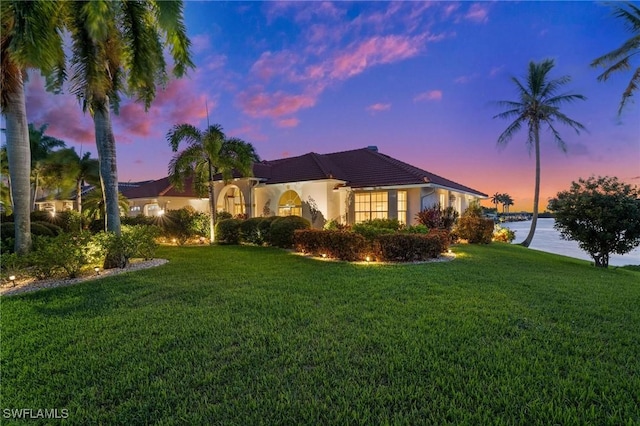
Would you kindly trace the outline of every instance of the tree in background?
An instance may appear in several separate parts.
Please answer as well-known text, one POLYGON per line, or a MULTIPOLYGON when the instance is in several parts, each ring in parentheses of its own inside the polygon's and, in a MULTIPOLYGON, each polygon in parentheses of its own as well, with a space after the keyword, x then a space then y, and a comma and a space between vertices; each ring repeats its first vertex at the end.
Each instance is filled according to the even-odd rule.
POLYGON ((547 59, 539 63, 530 62, 525 83, 513 76, 512 80, 518 91, 518 101, 499 101, 498 105, 508 108, 493 118, 514 119, 499 137, 497 142, 499 146, 504 146, 526 125, 527 137, 526 143, 530 150, 534 148, 536 165, 533 213, 530 230, 522 245, 528 247, 533 239, 537 223, 540 187, 540 128, 544 125, 550 129, 558 146, 565 153, 567 146, 554 126, 556 122, 572 127, 579 135, 579 131, 585 129, 583 125, 571 119, 559 110, 561 106, 576 100, 585 100, 584 96, 577 94, 558 94, 559 90, 572 79, 566 76, 550 80, 548 75, 554 66, 554 60, 547 59))
POLYGON ((48 124, 45 124, 37 128, 30 122, 28 128, 31 157, 31 178, 33 182, 33 190, 32 194, 31 211, 35 210, 35 203, 38 197, 38 191, 42 189, 43 180, 43 170, 47 161, 51 164, 50 157, 54 151, 54 148, 63 148, 66 146, 65 142, 54 137, 45 134, 48 124))
POLYGON ((513 205, 514 205, 514 201, 512 197, 508 194, 504 193, 506 194, 501 194, 500 201, 502 203, 503 207, 503 213, 509 213, 509 207, 513 205))
POLYGON ((38 0, 26 2, 4 0, 0 9, 1 28, 0 33, 0 106, 6 122, 7 158, 9 166, 11 192, 15 227, 15 252, 22 255, 30 252, 32 243, 30 230, 31 192, 30 178, 31 172, 30 164, 31 158, 24 90, 24 79, 29 68, 39 69, 48 79, 49 87, 54 88, 61 81, 49 77, 62 75, 61 71, 64 67, 64 57, 60 27, 62 20, 60 3, 38 0))
POLYGON ((501 202, 501 198, 503 194, 497 193, 498 192, 494 193, 490 200, 492 204, 494 204, 496 212, 496 215, 498 212, 498 204, 502 203, 501 202))
POLYGON ((629 252, 640 245, 640 192, 637 187, 622 183, 615 177, 600 177, 596 178, 592 176, 588 180, 580 179, 577 183, 573 181, 570 190, 559 192, 555 198, 550 201, 548 209, 555 213, 555 227, 561 234, 564 239, 577 241, 581 249, 587 252, 594 260, 596 267, 608 267, 610 253, 624 254, 629 252))
POLYGON ((201 197, 208 193, 210 214, 210 239, 211 245, 215 241, 216 203, 214 189, 214 176, 220 172, 225 183, 230 180, 234 171, 238 172, 242 176, 252 176, 252 164, 260 160, 251 144, 236 138, 227 139, 220 125, 209 126, 204 132, 189 124, 180 124, 174 126, 167 134, 167 139, 172 149, 175 154, 169 164, 169 179, 179 189, 183 188, 185 181, 189 178, 193 178, 193 186, 196 193, 201 197), (179 146, 184 141, 188 146, 178 153, 179 146))
MULTIPOLYGON (((632 3, 628 2, 624 4, 620 3, 613 5, 613 15, 622 20, 624 24, 631 33, 631 37, 627 40, 619 47, 596 59, 591 64, 592 67, 605 67, 606 69, 602 74, 598 76, 598 81, 606 81, 613 73, 630 70, 632 69, 631 60, 633 56, 640 54, 640 8, 632 3)), ((640 67, 637 67, 633 72, 631 79, 623 93, 618 112, 619 115, 628 101, 638 89, 640 82, 640 67)))

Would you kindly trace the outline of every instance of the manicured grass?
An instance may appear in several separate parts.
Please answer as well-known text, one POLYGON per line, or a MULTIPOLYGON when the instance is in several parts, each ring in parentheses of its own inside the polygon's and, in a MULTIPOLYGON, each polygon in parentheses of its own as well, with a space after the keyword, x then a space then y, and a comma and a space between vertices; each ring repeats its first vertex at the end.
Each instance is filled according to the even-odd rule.
POLYGON ((67 408, 71 424, 467 424, 639 424, 640 420, 640 271, 629 269, 596 270, 586 262, 502 244, 454 247, 458 257, 454 262, 407 265, 356 265, 307 259, 275 249, 248 247, 204 247, 162 248, 158 256, 170 259, 167 265, 68 287, 1 299, 2 331, 0 408, 67 408))

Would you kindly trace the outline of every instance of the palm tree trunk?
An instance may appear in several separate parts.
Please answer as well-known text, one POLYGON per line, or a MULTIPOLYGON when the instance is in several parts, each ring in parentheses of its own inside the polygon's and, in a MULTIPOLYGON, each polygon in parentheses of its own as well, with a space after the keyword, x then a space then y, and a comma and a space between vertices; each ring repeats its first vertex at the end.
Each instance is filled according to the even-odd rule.
MULTIPOLYGON (((105 229, 109 232, 115 233, 118 237, 121 236, 121 228, 120 213, 118 199, 118 188, 117 165, 115 139, 113 133, 108 106, 109 102, 107 96, 105 99, 94 104, 94 123, 96 138, 96 142, 100 166, 100 172, 105 208, 105 229)), ((121 251, 115 250, 107 253, 103 267, 104 269, 123 268, 127 266, 128 260, 121 251)))
POLYGON ((117 236, 121 234, 121 230, 120 213, 118 201, 118 182, 117 169, 116 146, 112 128, 108 106, 108 97, 94 111, 94 122, 97 148, 100 166, 100 174, 103 185, 103 191, 106 210, 105 218, 106 222, 105 229, 110 232, 114 232, 117 236))
POLYGON ((535 176, 535 182, 534 195, 533 208, 532 223, 528 234, 525 240, 520 244, 528 248, 534 236, 537 224, 539 199, 540 185, 540 173, 541 169, 540 164, 540 154, 539 131, 539 122, 533 123, 534 129, 534 138, 536 167, 535 176))
POLYGON ((36 202, 37 198, 38 184, 40 178, 39 173, 37 167, 36 168, 36 172, 34 180, 34 188, 33 195, 31 203, 31 208, 30 206, 31 211, 35 211, 36 202))
POLYGON ((214 189, 214 183, 213 179, 214 173, 213 165, 209 161, 209 185, 208 189, 209 197, 210 219, 210 244, 214 244, 215 240, 215 229, 216 209, 216 205, 214 189))
POLYGON ((17 91, 8 93, 9 101, 4 111, 6 119, 6 140, 11 192, 13 199, 13 209, 15 228, 15 252, 19 254, 26 254, 30 251, 32 244, 30 228, 30 215, 31 187, 30 183, 31 165, 31 155, 29 142, 24 90, 23 87, 22 74, 18 73, 17 91))
POLYGON ((82 214, 82 193, 81 195, 82 187, 82 179, 78 179, 76 185, 76 198, 77 210, 80 215, 82 214))

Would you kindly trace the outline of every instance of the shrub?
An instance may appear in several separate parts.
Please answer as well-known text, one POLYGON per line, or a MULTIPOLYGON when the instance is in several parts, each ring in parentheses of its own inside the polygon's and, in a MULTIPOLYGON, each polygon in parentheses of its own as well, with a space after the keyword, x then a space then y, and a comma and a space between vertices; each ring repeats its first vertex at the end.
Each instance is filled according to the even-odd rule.
POLYGON ((33 274, 39 279, 45 279, 53 277, 60 268, 60 262, 59 255, 61 251, 53 237, 47 236, 34 236, 32 250, 27 256, 26 262, 32 267, 33 274))
POLYGON ((215 239, 217 243, 224 244, 231 244, 235 245, 239 244, 240 240, 240 225, 241 221, 237 219, 224 219, 217 222, 215 226, 215 239))
POLYGON ((293 241, 294 231, 298 229, 309 229, 311 225, 308 220, 299 216, 292 215, 290 216, 279 217, 272 222, 270 228, 270 243, 271 245, 283 248, 291 248, 293 245, 293 241))
POLYGON ((417 234, 397 233, 395 234, 381 235, 376 240, 374 244, 374 251, 377 259, 383 261, 418 261, 438 257, 442 250, 442 240, 440 234, 431 234, 425 235, 417 234))
POLYGON ((129 263, 130 259, 134 257, 138 252, 138 243, 135 238, 136 236, 131 227, 123 224, 121 236, 111 232, 99 232, 95 237, 97 242, 106 254, 103 265, 104 269, 119 268, 125 268, 129 263))
POLYGON ((8 277, 12 275, 17 275, 26 266, 25 257, 19 255, 15 253, 2 251, 0 254, 0 267, 1 275, 3 279, 8 280, 8 277))
POLYGON ((67 211, 57 212, 55 217, 50 217, 48 221, 57 225, 65 232, 72 233, 80 232, 84 228, 85 224, 85 218, 81 214, 74 210, 65 210, 67 211))
POLYGON ((186 244, 189 240, 208 235, 209 229, 209 216, 203 213, 195 211, 192 207, 188 206, 180 209, 167 211, 158 222, 159 225, 162 230, 162 236, 171 239, 175 239, 178 245, 186 244))
POLYGON ((502 227, 496 224, 493 232, 492 241, 499 242, 511 243, 515 238, 515 232, 510 229, 506 227, 502 227))
POLYGON ((271 226, 274 221, 280 218, 279 216, 270 216, 268 217, 263 217, 262 220, 258 224, 258 229, 263 239, 266 244, 272 245, 271 234, 271 226))
POLYGON ((452 239, 451 234, 448 230, 442 229, 433 229, 429 231, 428 235, 433 238, 437 238, 440 245, 439 249, 439 253, 443 253, 448 251, 452 239))
POLYGON ((422 224, 417 224, 419 225, 406 226, 408 227, 403 228, 402 232, 403 232, 411 234, 425 234, 429 233, 429 228, 426 226, 422 224))
POLYGON ((333 230, 322 230, 304 229, 294 231, 294 244, 297 251, 319 255, 324 254, 331 258, 349 261, 361 260, 365 257, 367 250, 367 242, 363 236, 354 232, 349 232, 333 230))
POLYGON ((459 213, 452 207, 442 208, 439 203, 434 205, 430 208, 426 208, 419 212, 416 216, 418 222, 430 229, 445 229, 451 231, 459 216, 459 213))
POLYGON ((93 263, 98 262, 102 256, 102 251, 97 245, 93 243, 93 236, 88 232, 83 232, 73 233, 64 232, 53 238, 40 238, 37 244, 34 244, 34 252, 31 258, 31 264, 38 272, 39 278, 47 278, 55 273, 64 271, 67 277, 71 278, 75 278, 84 266, 93 263))
POLYGON ((231 213, 224 211, 220 211, 216 213, 216 221, 220 221, 230 219, 234 218, 233 217, 233 215, 231 213))
POLYGON ((363 236, 366 240, 371 242, 377 238, 382 235, 388 234, 392 234, 396 232, 395 230, 387 228, 373 226, 365 222, 360 223, 356 224, 352 227, 353 232, 357 233, 363 236))
POLYGON ((132 241, 135 245, 135 257, 139 257, 146 260, 151 259, 154 257, 158 247, 157 239, 161 232, 160 227, 153 225, 137 225, 125 230, 125 232, 130 232, 132 241))
POLYGON ((31 225, 31 231, 32 235, 37 236, 41 236, 52 237, 56 235, 52 229, 48 226, 44 224, 41 222, 32 222, 31 225))
POLYGON ((63 229, 59 226, 53 223, 46 221, 39 221, 37 222, 32 222, 32 234, 33 232, 33 225, 36 224, 43 227, 47 228, 51 231, 51 235, 46 235, 49 236, 55 236, 60 235, 63 231, 63 229))
POLYGON ((264 218, 258 217, 254 218, 250 218, 241 222, 240 227, 240 237, 241 241, 253 244, 262 245, 265 241, 263 233, 259 224, 264 221, 264 218))
POLYGON ((494 227, 494 223, 493 220, 471 215, 467 216, 463 215, 458 221, 456 232, 457 236, 462 239, 468 240, 469 243, 476 244, 489 244, 492 239, 494 227))
POLYGON ((332 219, 325 223, 323 229, 328 230, 335 230, 342 231, 349 230, 350 226, 347 224, 343 224, 334 219, 332 219))

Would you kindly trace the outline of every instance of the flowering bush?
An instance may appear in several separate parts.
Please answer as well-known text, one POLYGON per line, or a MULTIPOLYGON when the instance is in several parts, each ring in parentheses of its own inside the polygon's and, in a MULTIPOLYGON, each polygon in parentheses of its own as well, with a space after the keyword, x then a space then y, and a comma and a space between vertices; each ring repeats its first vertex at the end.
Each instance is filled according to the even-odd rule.
POLYGON ((515 232, 510 229, 505 227, 501 227, 500 225, 496 224, 493 232, 492 241, 496 242, 500 242, 511 243, 515 238, 515 232))

